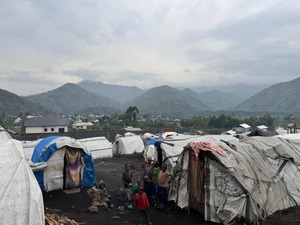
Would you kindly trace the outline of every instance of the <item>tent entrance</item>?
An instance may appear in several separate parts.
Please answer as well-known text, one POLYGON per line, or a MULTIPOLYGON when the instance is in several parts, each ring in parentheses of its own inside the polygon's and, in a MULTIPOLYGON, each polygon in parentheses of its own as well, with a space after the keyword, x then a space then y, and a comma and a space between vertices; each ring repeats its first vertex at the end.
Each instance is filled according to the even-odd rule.
POLYGON ((187 186, 189 194, 189 207, 191 207, 195 209, 201 213, 204 214, 205 200, 205 181, 208 172, 205 166, 205 152, 201 151, 197 158, 193 151, 189 151, 189 161, 188 165, 189 169, 187 186))
POLYGON ((68 146, 66 147, 65 148, 64 165, 63 180, 63 188, 64 190, 80 188, 81 187, 82 173, 84 165, 84 164, 81 158, 81 149, 75 148, 73 148, 68 146))

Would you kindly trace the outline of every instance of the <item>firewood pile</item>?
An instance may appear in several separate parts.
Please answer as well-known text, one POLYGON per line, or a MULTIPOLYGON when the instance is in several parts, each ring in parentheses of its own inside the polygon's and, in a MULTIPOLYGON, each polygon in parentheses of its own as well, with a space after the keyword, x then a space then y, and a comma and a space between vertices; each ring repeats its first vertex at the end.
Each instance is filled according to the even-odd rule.
POLYGON ((58 214, 48 214, 48 212, 45 216, 45 225, 81 225, 86 223, 78 223, 73 220, 67 218, 67 217, 56 215, 58 214))

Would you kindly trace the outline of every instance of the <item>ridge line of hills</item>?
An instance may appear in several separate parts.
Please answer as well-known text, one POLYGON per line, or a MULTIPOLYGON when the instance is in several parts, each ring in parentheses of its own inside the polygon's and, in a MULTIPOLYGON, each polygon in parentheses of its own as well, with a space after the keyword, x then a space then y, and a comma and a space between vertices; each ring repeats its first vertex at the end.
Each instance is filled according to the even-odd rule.
POLYGON ((18 115, 21 113, 44 115, 48 113, 55 113, 68 115, 73 114, 117 114, 124 113, 129 106, 135 106, 139 109, 140 115, 170 116, 183 117, 201 115, 209 115, 219 112, 230 112, 234 113, 243 112, 247 112, 252 114, 259 113, 269 113, 273 115, 288 114, 300 114, 300 101, 298 97, 300 94, 300 77, 287 82, 282 82, 263 89, 249 98, 242 97, 233 93, 223 92, 216 89, 199 93, 189 88, 180 89, 164 85, 152 88, 148 90, 143 90, 134 86, 126 86, 107 84, 100 82, 86 81, 82 81, 76 84, 71 83, 67 83, 56 89, 43 93, 22 97, 8 91, 0 89, 0 114, 5 115, 18 115))

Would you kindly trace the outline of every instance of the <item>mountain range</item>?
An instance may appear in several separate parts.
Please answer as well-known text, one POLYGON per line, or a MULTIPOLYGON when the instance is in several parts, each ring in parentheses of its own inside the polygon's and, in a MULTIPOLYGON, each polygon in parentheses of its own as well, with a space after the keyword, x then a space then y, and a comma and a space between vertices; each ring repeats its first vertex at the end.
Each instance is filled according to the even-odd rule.
MULTIPOLYGON (((43 93, 24 97, 18 96, 13 93, 0 89, 0 114, 11 115, 17 115, 21 112, 32 113, 43 115, 50 112, 68 115, 77 113, 78 114, 116 114, 124 113, 129 106, 137 106, 141 115, 172 116, 180 117, 214 113, 217 112, 247 112, 251 113, 256 112, 275 114, 299 114, 300 110, 300 101, 298 97, 300 94, 300 77, 290 81, 280 83, 267 87, 247 98, 241 94, 241 95, 231 92, 223 92, 218 89, 214 89, 198 92, 204 88, 198 87, 196 91, 189 88, 181 89, 172 87, 165 85, 152 88, 148 90, 144 90, 133 86, 126 86, 107 84, 101 82, 87 81, 82 81, 76 84, 68 83, 56 89, 43 93)), ((253 86, 253 90, 259 90, 259 87, 253 86)))

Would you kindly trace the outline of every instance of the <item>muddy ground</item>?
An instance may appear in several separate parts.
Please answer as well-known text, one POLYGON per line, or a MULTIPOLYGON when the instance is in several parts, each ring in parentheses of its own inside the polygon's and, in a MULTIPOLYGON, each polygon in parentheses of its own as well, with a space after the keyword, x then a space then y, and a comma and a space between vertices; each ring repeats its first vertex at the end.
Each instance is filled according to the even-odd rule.
MULTIPOLYGON (((112 158, 102 159, 98 159, 94 161, 95 166, 97 182, 103 179, 106 183, 106 187, 109 193, 112 197, 111 203, 115 206, 108 210, 104 208, 100 208, 100 213, 94 214, 87 211, 88 207, 90 206, 91 200, 87 193, 87 189, 82 189, 79 193, 67 194, 62 190, 43 193, 44 197, 45 213, 54 213, 74 220, 80 224, 93 225, 97 225, 101 224, 108 225, 137 225, 137 210, 130 210, 125 207, 125 211, 119 210, 125 205, 125 197, 123 191, 123 185, 121 181, 121 176, 124 169, 125 162, 129 162, 134 166, 133 173, 135 177, 140 177, 143 171, 144 160, 142 154, 135 154, 133 155, 115 156, 112 158)), ((150 208, 150 216, 154 225, 215 225, 217 223, 205 222, 202 214, 192 210, 189 214, 186 210, 182 210, 171 206, 162 210, 157 210, 153 207, 150 208)), ((300 207, 296 207, 276 213, 264 221, 260 221, 260 225, 283 225, 287 224, 292 225, 300 225, 300 207)))

